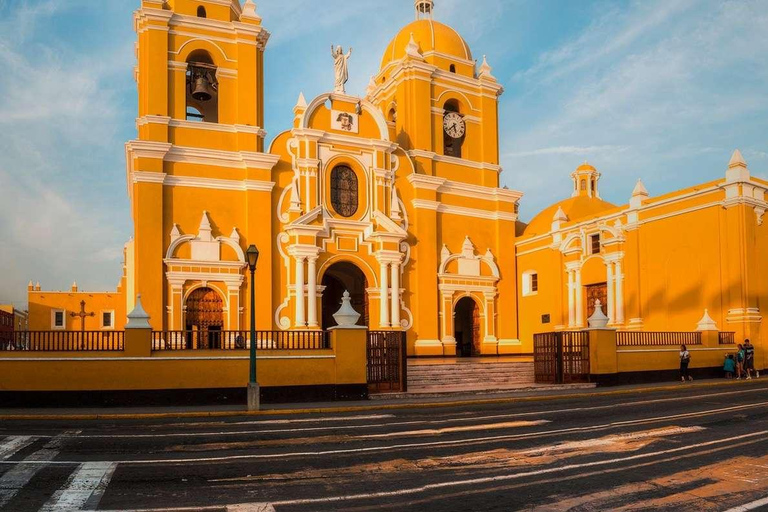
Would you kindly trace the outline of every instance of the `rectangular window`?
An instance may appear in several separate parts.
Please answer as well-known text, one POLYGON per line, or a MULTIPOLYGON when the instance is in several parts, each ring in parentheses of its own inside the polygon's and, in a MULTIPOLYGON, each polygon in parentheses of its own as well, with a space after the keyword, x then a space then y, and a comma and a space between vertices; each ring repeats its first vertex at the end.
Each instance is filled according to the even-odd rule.
POLYGON ((538 290, 538 274, 534 273, 533 275, 532 273, 530 277, 531 281, 531 292, 537 292, 538 290))
POLYGON ((102 328, 113 328, 114 326, 113 319, 114 321, 114 312, 112 311, 105 311, 103 312, 102 313, 102 328))
POLYGON ((542 324, 548 324, 552 321, 551 320, 550 314, 545 314, 541 316, 541 320, 542 324))
POLYGON ((54 329, 66 329, 65 320, 65 311, 61 310, 53 310, 52 327, 54 329))
POLYGON ((591 254, 599 254, 601 251, 600 240, 600 236, 599 234, 595 234, 590 236, 591 248, 591 254))

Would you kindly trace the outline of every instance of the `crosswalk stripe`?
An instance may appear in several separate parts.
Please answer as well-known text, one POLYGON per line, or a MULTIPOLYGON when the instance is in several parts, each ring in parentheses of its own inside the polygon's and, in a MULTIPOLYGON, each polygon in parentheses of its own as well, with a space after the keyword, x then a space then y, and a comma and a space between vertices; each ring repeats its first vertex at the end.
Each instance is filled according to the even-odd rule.
POLYGON ((35 441, 35 437, 31 436, 9 436, 0 446, 0 459, 7 460, 16 453, 35 441))
POLYGON ((75 511, 80 510, 95 510, 102 495, 117 466, 114 462, 88 462, 82 464, 69 478, 63 487, 54 493, 50 500, 39 511, 48 512, 59 510, 75 511))
MULTIPOLYGON (((9 470, 0 477, 0 508, 4 507, 36 475, 46 465, 18 465, 9 470)), ((42 461, 54 459, 59 453, 58 449, 65 438, 74 436, 81 431, 67 431, 51 439, 42 449, 35 452, 24 459, 27 461, 42 461)))

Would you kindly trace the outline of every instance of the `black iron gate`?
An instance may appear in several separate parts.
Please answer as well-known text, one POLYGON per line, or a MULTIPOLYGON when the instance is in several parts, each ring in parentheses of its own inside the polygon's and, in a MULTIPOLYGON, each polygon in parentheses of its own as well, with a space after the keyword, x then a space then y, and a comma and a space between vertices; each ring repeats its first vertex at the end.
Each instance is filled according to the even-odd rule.
POLYGON ((406 333, 402 331, 368 331, 367 342, 367 377, 369 392, 392 392, 396 391, 407 392, 407 362, 406 333))
POLYGON ((540 333, 534 335, 534 364, 535 382, 540 383, 552 383, 559 384, 577 382, 589 382, 590 374, 589 349, 589 333, 585 331, 565 331, 561 332, 540 333))

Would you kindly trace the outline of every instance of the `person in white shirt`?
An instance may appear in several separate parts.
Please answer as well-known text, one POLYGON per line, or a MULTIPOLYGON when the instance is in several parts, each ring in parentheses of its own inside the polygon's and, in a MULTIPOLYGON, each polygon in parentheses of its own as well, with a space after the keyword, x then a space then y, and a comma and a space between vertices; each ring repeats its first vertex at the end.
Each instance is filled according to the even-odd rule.
POLYGON ((680 377, 682 382, 694 380, 689 373, 688 368, 690 362, 691 356, 685 345, 681 345, 681 348, 679 356, 680 358, 680 377))

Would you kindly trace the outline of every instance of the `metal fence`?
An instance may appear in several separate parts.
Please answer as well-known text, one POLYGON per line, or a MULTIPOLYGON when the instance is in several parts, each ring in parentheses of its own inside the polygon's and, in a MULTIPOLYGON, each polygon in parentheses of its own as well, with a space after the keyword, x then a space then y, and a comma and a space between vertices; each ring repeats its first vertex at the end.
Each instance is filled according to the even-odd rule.
POLYGON ((540 383, 554 383, 559 384, 575 382, 588 382, 590 378, 589 343, 589 333, 585 331, 563 331, 559 332, 541 333, 534 335, 534 366, 535 382, 540 383))
POLYGON ((616 333, 617 347, 657 346, 702 345, 702 340, 701 332, 661 332, 639 331, 620 331, 616 333))
POLYGON ((56 351, 94 351, 115 352, 124 350, 124 331, 15 331, 0 333, 0 351, 22 351, 33 352, 56 351))
MULTIPOLYGON (((191 330, 193 331, 152 331, 152 351, 175 350, 249 350, 251 345, 250 331, 191 330)), ((330 336, 328 331, 307 331, 256 331, 256 348, 260 350, 317 350, 330 348, 330 336)))
POLYGON ((735 332, 719 332, 719 345, 731 345, 735 344, 735 332))

